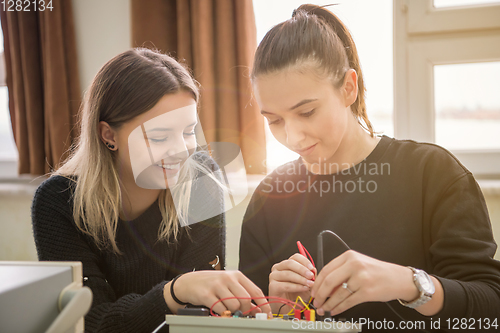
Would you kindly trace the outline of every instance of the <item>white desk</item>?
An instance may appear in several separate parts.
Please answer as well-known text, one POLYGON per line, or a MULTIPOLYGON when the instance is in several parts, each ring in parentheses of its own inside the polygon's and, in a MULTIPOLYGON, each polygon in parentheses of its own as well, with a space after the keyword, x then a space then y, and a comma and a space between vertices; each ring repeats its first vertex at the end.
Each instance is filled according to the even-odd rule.
POLYGON ((274 320, 260 320, 245 318, 226 318, 214 317, 186 316, 166 315, 166 321, 169 326, 170 333, 212 333, 216 332, 224 333, 228 332, 233 333, 278 333, 299 331, 300 332, 318 332, 351 333, 361 332, 361 327, 358 323, 351 326, 350 323, 343 323, 351 328, 334 328, 336 323, 332 323, 297 321, 276 319, 274 320))

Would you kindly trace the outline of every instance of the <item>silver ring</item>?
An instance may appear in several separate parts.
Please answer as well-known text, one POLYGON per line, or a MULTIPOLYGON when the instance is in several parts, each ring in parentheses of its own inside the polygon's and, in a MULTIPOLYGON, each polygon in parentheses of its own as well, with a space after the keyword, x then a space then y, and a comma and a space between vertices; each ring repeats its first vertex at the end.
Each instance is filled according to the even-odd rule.
POLYGON ((215 268, 219 263, 219 257, 220 256, 216 255, 217 262, 215 264, 211 264, 212 268, 214 268, 215 270, 215 268))
POLYGON ((349 291, 352 295, 354 292, 348 288, 348 284, 349 283, 345 282, 342 284, 342 288, 347 289, 345 290, 349 291))

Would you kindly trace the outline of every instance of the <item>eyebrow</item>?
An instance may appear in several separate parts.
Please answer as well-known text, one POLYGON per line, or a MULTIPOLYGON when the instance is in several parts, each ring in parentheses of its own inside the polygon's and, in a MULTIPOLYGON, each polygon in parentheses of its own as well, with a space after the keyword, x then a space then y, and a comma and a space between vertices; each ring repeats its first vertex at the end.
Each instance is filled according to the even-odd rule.
MULTIPOLYGON (((158 132, 173 131, 173 129, 171 128, 164 128, 156 127, 158 128, 148 129, 147 132, 158 132)), ((198 123, 196 122, 195 122, 187 126, 185 126, 187 127, 185 128, 194 126, 198 123)))
MULTIPOLYGON (((293 106, 289 109, 291 111, 305 104, 315 101, 317 101, 317 99, 305 99, 301 101, 300 102, 293 106)), ((272 114, 272 113, 262 110, 261 109, 261 114, 272 114)))

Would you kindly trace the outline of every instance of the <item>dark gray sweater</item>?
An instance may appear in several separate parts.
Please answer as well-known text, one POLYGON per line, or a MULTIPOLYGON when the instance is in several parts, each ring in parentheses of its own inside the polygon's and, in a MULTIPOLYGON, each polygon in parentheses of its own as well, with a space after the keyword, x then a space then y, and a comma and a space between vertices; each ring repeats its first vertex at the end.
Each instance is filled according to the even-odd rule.
POLYGON ((192 225, 187 236, 185 228, 182 228, 177 243, 156 240, 161 220, 161 215, 157 201, 139 217, 131 221, 119 221, 116 238, 119 249, 124 254, 118 255, 105 250, 99 250, 91 239, 76 228, 72 215, 72 181, 60 176, 53 176, 40 185, 35 194, 32 206, 33 231, 39 260, 58 261, 82 261, 83 267, 84 285, 90 287, 93 293, 93 303, 90 311, 85 318, 85 328, 87 332, 152 332, 165 318, 165 314, 170 313, 163 296, 163 288, 166 283, 180 273, 195 270, 212 269, 209 263, 218 255, 224 268, 225 248, 225 224, 223 215, 192 225))
MULTIPOLYGON (((353 250, 383 261, 423 269, 439 279, 444 289, 444 308, 433 319, 441 318, 441 328, 447 328, 447 319, 476 318, 497 319, 497 332, 500 331, 500 262, 493 259, 496 249, 486 206, 480 189, 470 172, 458 162, 454 156, 444 149, 435 145, 394 139, 384 136, 371 154, 361 163, 337 174, 315 175, 308 173, 300 159, 278 168, 260 184, 252 198, 243 223, 240 245, 240 269, 267 294, 268 280, 272 265, 288 258, 298 251, 296 243, 299 239, 317 262, 317 236, 322 230, 329 229, 338 234, 353 250)), ((368 318, 372 320, 392 320, 399 323, 399 318, 383 303, 374 302, 359 305, 338 316, 349 319, 368 318)), ((325 265, 346 249, 332 236, 327 234, 323 236, 325 265)), ((428 319, 394 301, 392 306, 407 320, 424 320, 428 319)), ((481 331, 476 321, 475 332, 481 331)), ((371 331, 364 327, 363 332, 371 331)))

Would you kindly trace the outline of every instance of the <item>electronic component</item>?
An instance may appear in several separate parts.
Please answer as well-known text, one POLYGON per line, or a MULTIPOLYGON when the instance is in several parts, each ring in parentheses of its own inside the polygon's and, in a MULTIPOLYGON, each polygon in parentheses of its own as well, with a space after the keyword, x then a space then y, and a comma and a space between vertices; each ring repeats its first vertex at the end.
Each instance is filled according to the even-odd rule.
POLYGON ((237 310, 233 315, 233 317, 240 318, 238 317, 242 317, 244 316, 242 311, 241 310, 237 310))
POLYGON ((311 321, 310 317, 311 311, 312 310, 304 310, 304 319, 307 321, 311 321))
POLYGON ((265 313, 256 313, 255 318, 255 319, 260 320, 267 320, 268 318, 267 319, 267 314, 265 313))
POLYGON ((177 315, 192 316, 209 316, 209 310, 206 308, 182 308, 177 311, 177 315))
POLYGON ((232 317, 232 314, 230 310, 228 310, 224 311, 221 315, 221 317, 228 318, 232 317))
POLYGON ((304 332, 318 333, 322 332, 337 333, 354 333, 361 332, 361 325, 358 323, 352 323, 348 325, 350 328, 346 329, 347 324, 342 328, 340 324, 338 326, 335 324, 328 324, 331 328, 327 329, 325 324, 321 330, 320 324, 311 325, 312 322, 300 322, 287 320, 287 321, 279 319, 275 320, 260 320, 245 318, 233 319, 229 319, 213 317, 190 317, 171 315, 166 315, 165 320, 169 326, 170 332, 189 333, 213 332, 222 333, 257 332, 258 333, 297 333, 304 332))

